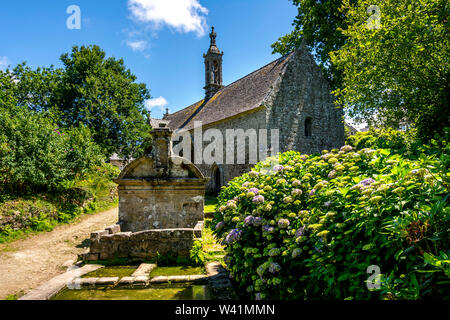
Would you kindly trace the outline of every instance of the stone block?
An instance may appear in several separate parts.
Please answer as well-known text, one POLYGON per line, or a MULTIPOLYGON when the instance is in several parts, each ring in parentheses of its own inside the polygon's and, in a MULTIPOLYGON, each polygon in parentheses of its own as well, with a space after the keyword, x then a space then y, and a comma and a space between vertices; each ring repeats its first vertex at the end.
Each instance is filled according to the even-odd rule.
POLYGON ((135 277, 125 277, 121 278, 118 284, 121 285, 129 285, 134 283, 135 281, 135 277))
POLYGON ((225 271, 224 270, 222 266, 219 262, 210 262, 212 263, 208 263, 205 268, 207 268, 206 269, 208 276, 212 276, 216 275, 221 272, 225 271))
POLYGON ((117 233, 110 235, 111 239, 111 240, 116 241, 125 241, 130 240, 131 232, 119 232, 121 233, 117 233))
POLYGON ((102 260, 106 260, 114 258, 114 255, 109 252, 101 252, 99 256, 99 259, 102 260))
POLYGON ((209 277, 206 275, 189 275, 189 281, 196 281, 206 279, 209 277))
POLYGON ((100 231, 92 232, 90 236, 91 241, 94 240, 100 239, 101 237, 109 234, 110 233, 106 230, 102 230, 100 231))
POLYGON ((156 276, 158 277, 153 277, 150 281, 150 283, 165 283, 169 281, 169 277, 165 276, 156 276))
POLYGON ((168 281, 173 282, 188 282, 190 280, 190 276, 188 275, 180 275, 178 276, 170 276, 168 277, 168 281))
POLYGON ((104 229, 110 234, 114 234, 122 232, 121 231, 120 225, 119 224, 115 224, 115 225, 110 226, 104 229))
POLYGON ((96 282, 100 279, 98 278, 79 278, 79 284, 82 286, 95 286, 96 282))
POLYGON ((83 260, 86 261, 94 261, 99 260, 99 254, 97 253, 86 253, 81 255, 83 260))
POLYGON ((134 278, 136 279, 135 280, 134 283, 137 284, 147 284, 149 281, 149 276, 138 276, 134 278))
POLYGON ((204 226, 204 222, 203 221, 199 221, 196 225, 194 229, 194 237, 197 238, 201 238, 202 236, 202 231, 204 226))
POLYGON ((153 239, 159 239, 159 234, 160 230, 146 230, 144 231, 143 231, 132 233, 131 237, 130 237, 132 241, 145 241, 153 239))
MULTIPOLYGON (((100 239, 93 239, 95 240, 91 240, 90 247, 90 253, 95 254, 99 253, 104 250, 103 249, 104 245, 103 246, 100 242, 100 239)), ((98 260, 98 257, 97 258, 98 260)))
POLYGON ((116 284, 119 280, 119 277, 102 277, 104 278, 100 278, 94 283, 97 285, 112 285, 116 284))
POLYGON ((144 276, 148 276, 153 270, 153 269, 157 267, 156 264, 150 264, 142 263, 138 268, 132 275, 133 277, 144 276))

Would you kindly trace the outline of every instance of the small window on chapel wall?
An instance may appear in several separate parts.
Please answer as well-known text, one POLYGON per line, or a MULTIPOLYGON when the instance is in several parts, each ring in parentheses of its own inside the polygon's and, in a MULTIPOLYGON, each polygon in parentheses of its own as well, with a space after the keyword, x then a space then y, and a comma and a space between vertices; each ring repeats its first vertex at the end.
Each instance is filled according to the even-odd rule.
POLYGON ((311 118, 307 118, 305 121, 305 136, 307 137, 311 137, 312 135, 312 120, 311 118))

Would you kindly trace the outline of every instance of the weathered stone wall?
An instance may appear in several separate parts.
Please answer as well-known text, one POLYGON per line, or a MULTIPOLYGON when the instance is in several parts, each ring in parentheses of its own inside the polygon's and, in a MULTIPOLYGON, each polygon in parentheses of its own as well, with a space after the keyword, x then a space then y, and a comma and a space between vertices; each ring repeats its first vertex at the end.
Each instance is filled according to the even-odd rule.
POLYGON ((102 260, 117 258, 148 258, 155 257, 158 253, 162 255, 170 253, 174 254, 178 256, 188 257, 195 238, 195 234, 194 229, 166 229, 162 230, 148 230, 134 233, 130 232, 123 232, 105 235, 91 238, 90 252, 84 258, 91 261, 102 260))
POLYGON ((134 232, 151 229, 194 228, 198 221, 204 220, 204 188, 193 187, 191 188, 180 187, 167 185, 155 186, 151 188, 143 187, 120 187, 119 194, 119 219, 122 231, 130 231, 134 232))
POLYGON ((119 178, 115 180, 119 185, 119 221, 123 231, 136 232, 151 229, 192 228, 200 221, 204 219, 204 201, 205 191, 204 186, 206 181, 197 168, 191 164, 183 163, 183 159, 174 157, 167 158, 159 165, 155 159, 145 156, 136 160, 123 170, 119 178))
POLYGON ((265 105, 267 109, 268 123, 268 128, 280 128, 280 148, 282 152, 290 150, 298 151, 309 154, 340 147, 344 144, 344 133, 343 110, 335 108, 334 99, 331 90, 320 69, 315 63, 311 55, 305 50, 297 50, 294 57, 287 66, 283 75, 275 86, 272 94, 267 97, 265 105), (311 136, 305 136, 305 121, 309 118, 312 124, 311 136))
POLYGON ((119 185, 119 223, 104 230, 91 234, 91 240, 90 251, 82 256, 87 260, 109 259, 119 257, 131 257, 140 258, 153 257, 158 253, 163 254, 171 252, 179 256, 188 256, 195 237, 201 237, 204 215, 205 178, 197 167, 185 159, 173 156, 171 151, 172 147, 171 139, 172 133, 164 121, 159 121, 152 132, 153 142, 152 147, 145 151, 145 155, 131 162, 114 181, 119 185))
MULTIPOLYGON (((256 164, 249 164, 249 142, 246 138, 245 151, 244 151, 242 146, 237 147, 237 142, 235 139, 234 158, 234 164, 230 164, 226 163, 226 159, 227 155, 226 150, 226 130, 231 129, 235 130, 242 129, 245 131, 249 129, 255 129, 258 136, 260 129, 266 129, 266 113, 264 107, 254 112, 253 112, 218 123, 211 127, 206 126, 202 129, 206 130, 212 128, 220 131, 224 140, 223 143, 223 164, 218 163, 214 164, 196 164, 204 176, 212 179, 206 185, 206 192, 214 192, 216 181, 214 174, 216 169, 218 169, 220 173, 221 185, 224 185, 235 177, 249 171, 250 168, 256 164), (246 153, 245 154, 246 164, 238 164, 237 161, 239 153, 246 153)), ((210 143, 204 142, 203 145, 205 147, 210 143)), ((256 162, 263 160, 258 157, 256 162)), ((193 136, 193 131, 191 131, 191 135, 193 136)))
MULTIPOLYGON (((223 121, 203 128, 205 130, 212 128, 217 129, 221 132, 225 142, 225 129, 255 129, 258 133, 258 129, 268 129, 268 148, 272 147, 270 141, 270 130, 279 129, 280 138, 279 143, 280 152, 292 150, 309 154, 340 147, 345 143, 344 129, 343 110, 335 108, 334 97, 331 93, 331 89, 320 69, 315 63, 312 56, 305 50, 299 49, 284 70, 282 75, 272 88, 263 103, 263 107, 256 111, 223 121), (305 126, 306 119, 311 119, 311 135, 306 137, 305 126)), ((205 177, 212 178, 206 187, 207 193, 217 190, 216 186, 215 171, 219 169, 221 186, 225 184, 233 178, 249 171, 254 164, 249 164, 248 146, 247 144, 245 150, 247 162, 243 165, 231 164, 196 164, 205 177)), ((237 154, 244 152, 242 148, 235 150, 235 160, 237 154)), ((192 141, 194 141, 193 131, 191 131, 192 141)), ((226 158, 226 150, 224 150, 224 162, 226 158)), ((258 156, 258 161, 265 160, 258 156)), ((202 145, 207 146, 209 142, 202 145)))

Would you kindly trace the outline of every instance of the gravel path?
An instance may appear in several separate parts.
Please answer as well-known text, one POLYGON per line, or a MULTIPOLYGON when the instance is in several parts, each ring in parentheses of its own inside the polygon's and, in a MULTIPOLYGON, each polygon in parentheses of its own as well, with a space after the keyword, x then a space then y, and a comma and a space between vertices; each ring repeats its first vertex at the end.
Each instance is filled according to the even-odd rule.
POLYGON ((118 209, 116 208, 93 215, 86 215, 78 219, 78 221, 68 225, 62 225, 57 227, 51 232, 30 236, 23 240, 19 240, 9 244, 0 244, 0 299, 4 299, 7 295, 16 294, 20 296, 56 276, 65 272, 68 266, 72 265, 77 259, 77 255, 85 251, 88 243, 88 239, 91 232, 103 229, 108 226, 114 224, 118 221, 118 209))

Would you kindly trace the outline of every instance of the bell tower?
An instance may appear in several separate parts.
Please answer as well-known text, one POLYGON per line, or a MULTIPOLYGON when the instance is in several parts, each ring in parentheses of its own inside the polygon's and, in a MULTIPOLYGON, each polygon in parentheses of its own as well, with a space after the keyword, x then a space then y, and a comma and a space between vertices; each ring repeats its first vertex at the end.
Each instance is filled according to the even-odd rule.
POLYGON ((222 82, 222 60, 223 52, 221 52, 216 45, 216 39, 217 35, 212 26, 212 30, 210 34, 210 46, 207 53, 203 55, 205 64, 205 99, 208 100, 218 91, 223 87, 222 82))

